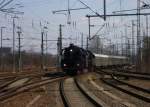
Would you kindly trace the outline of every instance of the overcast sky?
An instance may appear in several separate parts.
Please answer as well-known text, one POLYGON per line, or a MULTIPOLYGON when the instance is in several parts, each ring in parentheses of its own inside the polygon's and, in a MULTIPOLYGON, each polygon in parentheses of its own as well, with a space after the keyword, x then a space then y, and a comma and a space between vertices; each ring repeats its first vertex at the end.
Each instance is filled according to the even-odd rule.
MULTIPOLYGON (((22 49, 25 50, 40 51, 40 40, 34 38, 41 38, 41 27, 40 25, 49 27, 48 28, 48 40, 57 40, 57 39, 59 35, 59 24, 63 24, 64 25, 63 30, 63 37, 67 39, 68 40, 63 40, 63 46, 67 46, 70 42, 72 42, 78 45, 80 45, 81 37, 81 33, 85 34, 84 35, 84 42, 86 41, 86 37, 88 33, 88 27, 87 18, 85 17, 87 14, 92 15, 90 14, 94 15, 96 11, 100 14, 103 14, 103 0, 80 0, 89 6, 90 8, 95 12, 92 12, 91 10, 87 9, 85 10, 71 11, 71 25, 67 25, 68 12, 61 12, 61 14, 53 14, 52 11, 57 10, 61 10, 68 9, 68 0, 15 0, 5 8, 16 7, 15 11, 16 10, 24 12, 24 15, 18 15, 20 19, 16 19, 16 23, 17 27, 18 25, 22 27, 22 45, 23 45, 22 49), (14 4, 20 4, 25 7, 19 8, 14 4), (72 24, 75 23, 77 24, 72 24)), ((101 18, 97 17, 99 18, 93 18, 92 20, 92 24, 98 25, 102 25, 105 23, 109 23, 109 28, 108 26, 103 29, 99 34, 107 33, 109 32, 113 32, 113 35, 119 35, 118 31, 124 31, 123 29, 123 25, 126 24, 130 24, 131 20, 135 20, 137 18, 135 17, 130 17, 124 18, 126 17, 118 18, 108 18, 106 22, 104 22, 101 18), (116 24, 115 29, 117 29, 118 30, 114 30, 114 23, 116 24)), ((136 1, 138 0, 106 0, 107 2, 107 14, 112 14, 113 11, 128 9, 132 9, 136 8, 136 1)), ((2 26, 6 26, 7 28, 8 29, 4 29, 4 38, 8 38, 12 39, 12 18, 10 18, 14 15, 3 14, 5 13, 0 13, 1 20, 0 18, 1 27, 2 26)), ((70 8, 78 8, 85 7, 84 5, 79 2, 79 0, 70 0, 70 8)), ((56 53, 56 42, 48 42, 49 52, 54 53, 56 53)), ((3 44, 5 46, 12 46, 12 40, 8 41, 4 41, 3 44)), ((99 28, 101 26, 99 26, 92 28, 91 32, 93 36, 99 28)), ((150 4, 150 0, 140 0, 145 2, 146 3, 150 4)), ((115 38, 109 33, 107 37, 110 38, 115 38)), ((17 33, 16 35, 16 50, 17 48, 17 33)), ((136 14, 136 11, 131 12, 136 14)))

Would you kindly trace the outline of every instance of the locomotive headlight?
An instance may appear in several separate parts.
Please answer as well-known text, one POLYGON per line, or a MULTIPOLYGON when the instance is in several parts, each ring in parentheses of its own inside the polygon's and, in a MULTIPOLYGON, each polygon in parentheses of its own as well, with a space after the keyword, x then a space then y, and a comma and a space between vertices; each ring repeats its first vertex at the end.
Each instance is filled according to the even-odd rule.
POLYGON ((80 64, 77 64, 77 66, 80 66, 80 64))
POLYGON ((64 67, 68 65, 64 64, 64 67))
POLYGON ((70 52, 74 51, 72 50, 71 48, 70 52))

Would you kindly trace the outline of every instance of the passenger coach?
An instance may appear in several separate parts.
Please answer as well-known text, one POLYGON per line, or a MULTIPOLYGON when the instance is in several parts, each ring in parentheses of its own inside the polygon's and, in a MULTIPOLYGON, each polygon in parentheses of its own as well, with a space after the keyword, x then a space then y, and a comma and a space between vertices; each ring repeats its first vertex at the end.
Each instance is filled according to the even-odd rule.
POLYGON ((122 65, 120 66, 125 65, 129 64, 129 58, 128 57, 120 56, 114 56, 108 55, 98 54, 94 54, 95 56, 95 66, 98 67, 104 67, 113 66, 117 66, 122 65))

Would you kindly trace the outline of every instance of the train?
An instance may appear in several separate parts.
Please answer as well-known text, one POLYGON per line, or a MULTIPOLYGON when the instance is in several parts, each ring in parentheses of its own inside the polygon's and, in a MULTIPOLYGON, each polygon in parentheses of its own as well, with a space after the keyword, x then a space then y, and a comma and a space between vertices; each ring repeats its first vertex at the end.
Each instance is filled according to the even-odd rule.
POLYGON ((95 56, 95 67, 102 67, 100 68, 107 67, 122 66, 130 64, 129 62, 129 58, 124 56, 114 56, 110 55, 98 54, 94 54, 95 56))
POLYGON ((62 71, 69 75, 76 75, 84 72, 95 71, 93 70, 97 67, 106 67, 113 66, 124 65, 129 64, 129 61, 128 57, 120 56, 115 56, 99 54, 92 53, 91 51, 87 50, 84 49, 74 45, 75 44, 70 44, 70 46, 63 49, 62 50, 61 65, 62 71))
POLYGON ((89 51, 79 47, 72 44, 70 44, 70 46, 63 49, 62 52, 61 63, 61 67, 63 71, 70 75, 75 75, 77 74, 85 71, 85 72, 89 70, 93 67, 93 61, 94 57, 93 53, 89 51))

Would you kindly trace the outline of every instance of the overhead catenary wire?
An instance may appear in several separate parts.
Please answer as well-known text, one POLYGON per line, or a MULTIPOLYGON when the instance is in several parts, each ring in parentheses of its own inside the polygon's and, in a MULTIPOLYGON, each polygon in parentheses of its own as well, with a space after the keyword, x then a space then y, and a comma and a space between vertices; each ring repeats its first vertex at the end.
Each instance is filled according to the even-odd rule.
POLYGON ((94 13, 101 18, 102 18, 104 17, 100 16, 100 14, 96 12, 90 7, 86 4, 80 0, 78 0, 79 2, 88 8, 94 13))
POLYGON ((9 0, 9 1, 2 5, 0 8, 1 9, 8 5, 9 4, 13 1, 15 0, 9 0))
POLYGON ((7 0, 3 0, 0 2, 0 6, 1 5, 7 0))
POLYGON ((105 26, 105 24, 103 24, 93 36, 91 39, 93 39, 96 35, 97 37, 97 35, 105 26))
POLYGON ((24 12, 17 11, 13 11, 5 9, 0 9, 0 11, 7 13, 18 14, 24 14, 24 12))
MULTIPOLYGON (((74 28, 73 30, 75 30, 74 28)), ((82 30, 81 28, 80 30, 82 30)), ((24 33, 26 33, 25 31, 24 33)), ((27 36, 29 36, 28 34, 27 36)), ((98 32, 101 33, 101 32, 98 32)), ((90 6, 90 5, 89 5, 90 6)), ((38 16, 39 16, 39 15, 38 16)), ((53 22, 52 22, 53 23, 53 22)), ((79 27, 78 28, 79 28, 79 27)), ((108 29, 109 30, 109 29, 108 29)), ((32 32, 31 33, 32 33, 32 32)), ((31 35, 32 35, 32 34, 31 35)))

